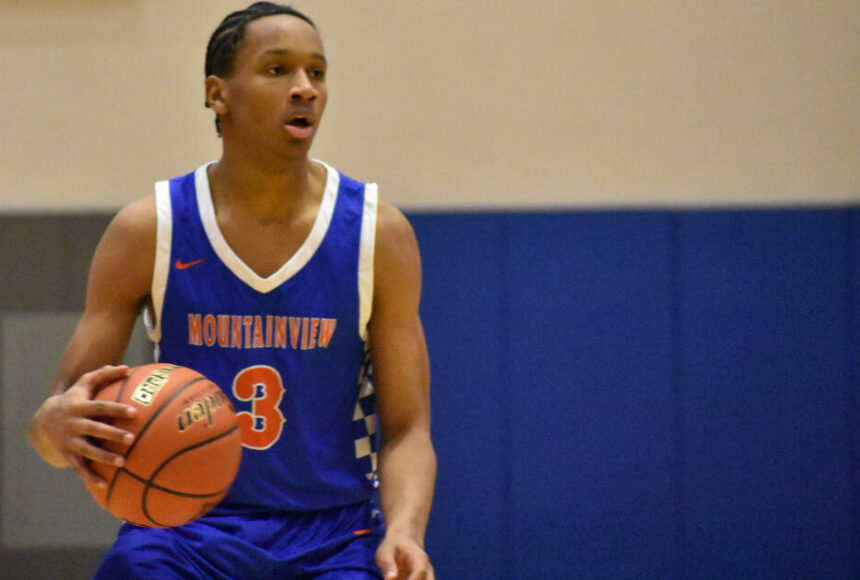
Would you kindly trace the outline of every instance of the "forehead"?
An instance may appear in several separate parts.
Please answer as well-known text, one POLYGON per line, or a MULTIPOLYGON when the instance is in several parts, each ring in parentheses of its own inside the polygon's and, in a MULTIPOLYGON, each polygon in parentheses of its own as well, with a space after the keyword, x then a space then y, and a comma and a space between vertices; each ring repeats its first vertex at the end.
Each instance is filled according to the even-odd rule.
POLYGON ((253 59, 273 50, 285 50, 295 54, 324 55, 322 40, 316 30, 308 23, 297 17, 283 14, 263 17, 248 23, 244 36, 238 48, 236 60, 253 59))

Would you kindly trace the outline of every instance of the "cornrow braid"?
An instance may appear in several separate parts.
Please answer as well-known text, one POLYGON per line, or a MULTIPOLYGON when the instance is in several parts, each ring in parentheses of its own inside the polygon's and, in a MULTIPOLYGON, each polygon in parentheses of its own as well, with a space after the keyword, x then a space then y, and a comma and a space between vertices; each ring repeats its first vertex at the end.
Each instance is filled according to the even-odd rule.
MULTIPOLYGON (((253 21, 268 16, 284 14, 296 17, 306 22, 316 30, 316 25, 309 17, 288 5, 282 5, 271 2, 256 2, 242 10, 233 12, 224 19, 212 34, 207 45, 205 64, 205 76, 215 75, 221 77, 227 77, 232 73, 239 44, 243 38, 248 24, 253 21)), ((221 137, 221 128, 220 117, 216 114, 215 123, 217 133, 221 137)), ((204 106, 209 107, 208 101, 204 106)))

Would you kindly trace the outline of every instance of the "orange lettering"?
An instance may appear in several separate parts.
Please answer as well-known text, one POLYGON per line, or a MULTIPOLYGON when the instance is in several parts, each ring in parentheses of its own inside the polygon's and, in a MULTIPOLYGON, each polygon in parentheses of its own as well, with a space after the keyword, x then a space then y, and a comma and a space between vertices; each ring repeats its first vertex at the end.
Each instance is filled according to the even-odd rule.
POLYGON ((275 321, 276 324, 275 329, 275 342, 274 344, 275 348, 286 348, 287 322, 287 317, 283 316, 278 316, 275 321))
POLYGON ((206 345, 210 347, 213 346, 216 340, 216 322, 215 317, 211 314, 207 314, 203 321, 203 326, 204 338, 206 345))
POLYGON ((292 349, 298 349, 298 340, 300 332, 301 319, 293 317, 289 317, 290 335, 292 349))
POLYGON ((231 318, 231 342, 230 346, 233 348, 242 348, 242 316, 232 315, 231 318))
POLYGON ((317 344, 317 333, 319 328, 320 318, 312 318, 310 325, 310 331, 309 344, 308 348, 312 349, 316 348, 317 344))
POLYGON ((262 317, 258 315, 254 317, 253 348, 263 348, 264 345, 263 340, 262 317))
POLYGON ((202 345, 202 341, 201 314, 194 314, 188 313, 188 320, 189 336, 188 343, 192 345, 202 345))
POLYGON ((249 349, 252 347, 252 327, 254 319, 251 315, 243 317, 243 321, 245 332, 245 339, 244 348, 249 349))
POLYGON ((320 332, 319 331, 318 343, 321 348, 326 348, 328 347, 334 333, 337 321, 336 319, 321 319, 320 332))
POLYGON ((308 349, 308 326, 309 318, 302 318, 302 343, 301 347, 303 351, 308 349))
POLYGON ((229 315, 218 315, 218 342, 220 346, 225 348, 229 346, 230 338, 230 319, 229 315))

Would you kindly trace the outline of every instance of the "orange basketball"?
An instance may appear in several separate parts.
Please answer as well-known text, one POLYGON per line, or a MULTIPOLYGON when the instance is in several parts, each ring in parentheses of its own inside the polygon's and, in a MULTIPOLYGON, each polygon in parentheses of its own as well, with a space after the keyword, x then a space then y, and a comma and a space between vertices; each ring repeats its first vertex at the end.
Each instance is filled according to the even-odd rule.
POLYGON ((156 363, 133 368, 128 376, 102 389, 94 399, 119 402, 137 407, 135 418, 114 420, 112 424, 135 434, 135 439, 129 446, 103 440, 103 447, 124 456, 126 465, 118 467, 92 461, 92 468, 109 483, 105 489, 87 484, 89 491, 102 507, 120 519, 142 526, 163 528, 181 525, 205 514, 226 495, 238 471, 242 446, 236 414, 229 399, 217 385, 199 373, 186 367, 156 363))

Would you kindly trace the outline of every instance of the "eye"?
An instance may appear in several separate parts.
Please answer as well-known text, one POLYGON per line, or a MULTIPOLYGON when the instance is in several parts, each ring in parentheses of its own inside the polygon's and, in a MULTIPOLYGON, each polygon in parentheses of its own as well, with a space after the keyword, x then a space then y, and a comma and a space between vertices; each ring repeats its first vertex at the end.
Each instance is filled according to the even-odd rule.
POLYGON ((325 71, 322 69, 312 69, 310 72, 311 79, 312 78, 317 80, 321 80, 325 78, 325 71))
POLYGON ((277 76, 283 73, 283 67, 280 65, 272 65, 272 66, 267 67, 266 72, 272 76, 277 76))

